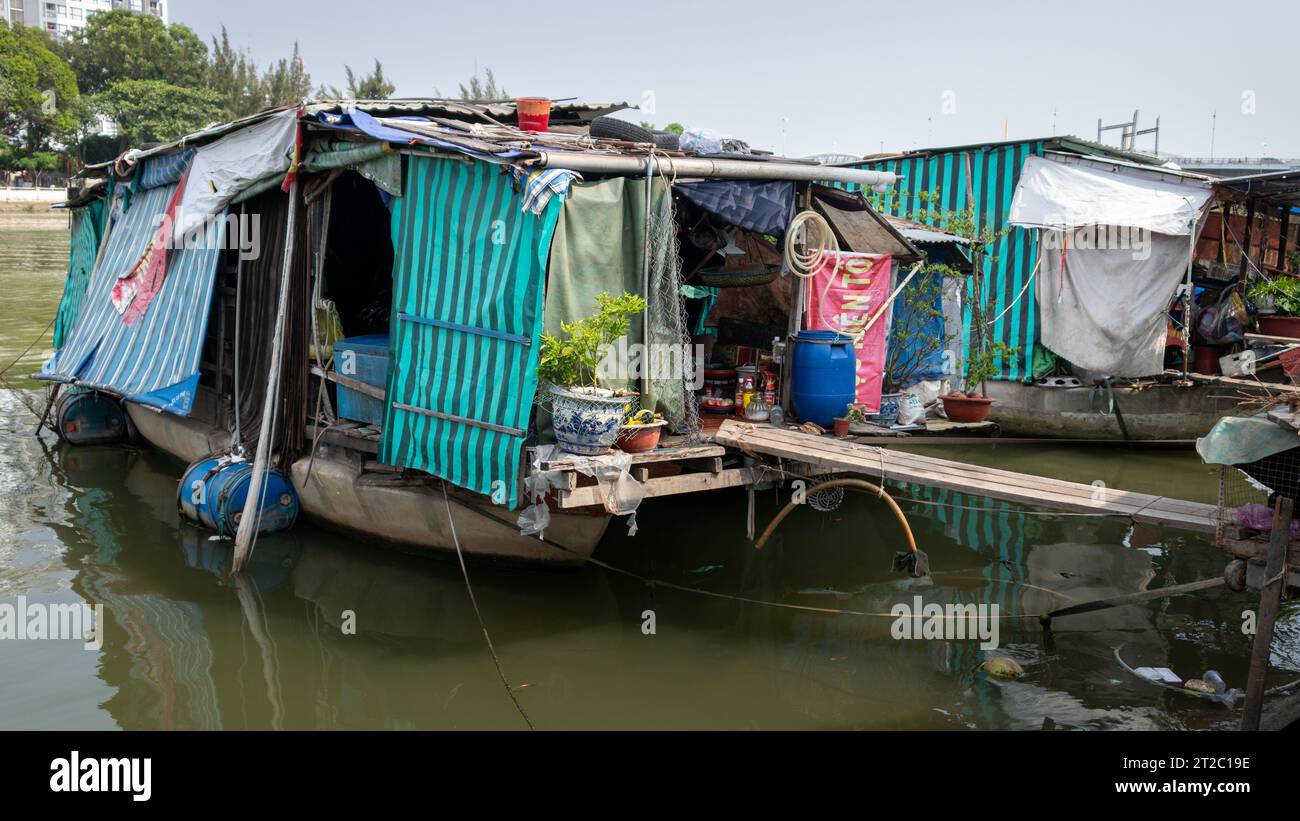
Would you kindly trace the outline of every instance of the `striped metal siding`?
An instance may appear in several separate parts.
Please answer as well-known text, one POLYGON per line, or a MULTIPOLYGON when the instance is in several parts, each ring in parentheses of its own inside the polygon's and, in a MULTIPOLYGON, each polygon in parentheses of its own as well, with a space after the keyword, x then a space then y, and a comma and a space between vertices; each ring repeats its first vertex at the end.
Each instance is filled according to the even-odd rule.
MULTIPOLYGON (((41 378, 68 381, 118 394, 125 398, 183 416, 190 413, 199 377, 199 366, 220 249, 224 243, 225 219, 214 220, 205 237, 193 247, 176 248, 168 254, 166 278, 143 316, 132 326, 127 325, 111 304, 111 292, 116 279, 136 264, 152 238, 177 186, 173 184, 135 192, 127 209, 113 220, 104 256, 92 274, 80 316, 65 344, 42 370, 41 378)), ((119 188, 113 212, 118 215, 125 186, 119 188)))
POLYGON ((550 245, 562 200, 554 196, 541 217, 521 210, 519 197, 501 166, 410 156, 403 196, 395 201, 392 222, 395 254, 387 404, 379 457, 383 463, 425 471, 514 507, 518 504, 520 463, 536 389, 545 275, 550 245))
MULTIPOLYGON (((967 202, 967 166, 970 170, 970 189, 976 223, 997 232, 1006 224, 1012 197, 1025 159, 1031 155, 1042 156, 1044 149, 1042 140, 950 152, 944 152, 865 163, 857 167, 870 170, 889 171, 905 176, 896 188, 897 204, 887 195, 869 195, 885 213, 937 226, 942 212, 963 210, 967 202)), ((999 316, 1017 298, 1031 273, 1038 253, 1036 233, 1016 227, 1000 240, 984 264, 985 301, 993 316, 1001 317, 991 327, 990 339, 1017 349, 1016 354, 999 362, 1002 380, 1025 380, 1031 378, 1034 347, 1039 339, 1037 302, 1032 286, 1005 316, 999 316)), ((963 319, 963 347, 969 351, 970 291, 968 287, 966 313, 963 319)))

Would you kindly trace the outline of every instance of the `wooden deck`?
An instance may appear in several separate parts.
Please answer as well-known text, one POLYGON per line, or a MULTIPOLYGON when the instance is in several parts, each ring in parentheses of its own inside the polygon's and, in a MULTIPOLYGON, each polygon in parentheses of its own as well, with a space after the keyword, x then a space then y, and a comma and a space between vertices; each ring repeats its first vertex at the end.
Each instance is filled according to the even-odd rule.
POLYGON ((778 457, 787 462, 804 463, 820 470, 858 474, 867 478, 919 484, 980 495, 1034 507, 1071 512, 1087 512, 1125 517, 1137 521, 1205 532, 1215 532, 1215 506, 1140 493, 1071 482, 979 466, 811 435, 799 431, 728 420, 719 430, 714 441, 752 454, 778 457))

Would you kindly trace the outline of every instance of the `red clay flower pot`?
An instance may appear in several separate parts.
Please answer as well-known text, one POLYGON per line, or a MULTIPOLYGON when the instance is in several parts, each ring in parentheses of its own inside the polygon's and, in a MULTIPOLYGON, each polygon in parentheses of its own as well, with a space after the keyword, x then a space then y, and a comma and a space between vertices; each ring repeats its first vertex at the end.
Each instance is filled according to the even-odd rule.
POLYGON ((1300 317, 1276 315, 1262 315, 1258 317, 1259 332, 1267 335, 1294 338, 1300 338, 1300 317))
POLYGON ((835 418, 833 421, 833 432, 836 437, 843 437, 848 435, 850 431, 850 421, 846 418, 835 418))
POLYGON ((660 422, 651 424, 622 426, 619 433, 617 443, 622 450, 629 453, 640 453, 654 450, 658 444, 664 424, 660 422))
POLYGON ((991 405, 997 400, 990 398, 949 395, 942 397, 945 414, 950 421, 962 423, 976 423, 985 421, 990 413, 991 405))

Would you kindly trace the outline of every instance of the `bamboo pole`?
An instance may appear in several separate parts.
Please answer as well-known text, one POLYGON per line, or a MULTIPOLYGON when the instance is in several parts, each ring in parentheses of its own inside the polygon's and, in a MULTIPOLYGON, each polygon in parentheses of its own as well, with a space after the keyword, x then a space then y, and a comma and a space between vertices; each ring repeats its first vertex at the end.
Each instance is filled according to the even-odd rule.
POLYGON ((260 518, 260 506, 265 476, 269 461, 274 413, 278 398, 284 334, 296 229, 297 204, 299 192, 299 175, 294 174, 290 187, 286 238, 267 386, 253 469, 247 496, 236 536, 232 572, 236 574, 240 573, 250 554, 260 518))

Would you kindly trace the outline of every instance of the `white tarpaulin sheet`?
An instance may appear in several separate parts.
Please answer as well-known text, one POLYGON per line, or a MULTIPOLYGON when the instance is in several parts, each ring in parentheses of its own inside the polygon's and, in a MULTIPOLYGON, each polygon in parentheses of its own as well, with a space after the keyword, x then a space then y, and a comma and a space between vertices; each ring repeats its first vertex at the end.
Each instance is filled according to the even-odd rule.
POLYGON ((1043 157, 1029 156, 1025 161, 1012 201, 1009 222, 1026 227, 1064 229, 1088 226, 1119 226, 1143 229, 1161 234, 1187 236, 1195 218, 1212 194, 1207 186, 1175 183, 1086 166, 1060 163, 1043 157))
POLYGON ((1188 238, 1159 234, 1148 235, 1146 249, 1118 248, 1096 249, 1088 244, 1096 236, 1091 229, 1061 232, 1043 232, 1041 265, 1037 278, 1042 343, 1075 366, 1099 374, 1126 377, 1158 375, 1163 369, 1168 309, 1186 269, 1189 250, 1188 238))
POLYGON ((277 114, 198 149, 194 156, 176 217, 174 234, 177 238, 222 212, 234 197, 262 179, 289 169, 296 141, 299 114, 295 108, 277 114))

